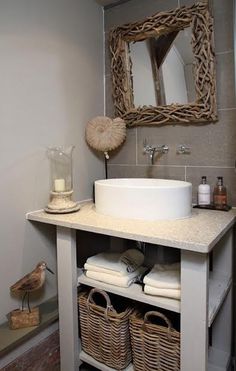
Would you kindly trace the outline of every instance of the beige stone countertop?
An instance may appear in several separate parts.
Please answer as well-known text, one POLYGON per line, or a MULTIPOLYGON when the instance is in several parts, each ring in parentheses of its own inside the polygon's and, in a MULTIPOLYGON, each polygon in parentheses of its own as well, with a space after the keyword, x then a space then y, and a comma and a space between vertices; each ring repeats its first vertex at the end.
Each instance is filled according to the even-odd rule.
POLYGON ((118 237, 178 248, 197 252, 208 253, 220 239, 232 226, 235 221, 236 213, 235 209, 228 212, 207 210, 193 209, 191 218, 169 221, 147 221, 115 218, 96 213, 95 206, 92 202, 82 202, 80 211, 68 214, 49 214, 41 210, 27 213, 26 218, 29 220, 60 226, 87 231, 118 237))

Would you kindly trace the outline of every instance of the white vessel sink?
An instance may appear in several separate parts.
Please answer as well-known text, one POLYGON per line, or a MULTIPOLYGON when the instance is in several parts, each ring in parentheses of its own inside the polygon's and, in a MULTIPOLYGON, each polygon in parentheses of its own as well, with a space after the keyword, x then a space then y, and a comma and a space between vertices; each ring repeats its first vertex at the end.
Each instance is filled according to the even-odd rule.
POLYGON ((146 220, 167 220, 191 217, 192 201, 192 184, 187 182, 174 180, 139 178, 128 178, 126 179, 113 179, 99 180, 95 181, 95 203, 97 212, 105 215, 122 218, 128 218, 146 220))

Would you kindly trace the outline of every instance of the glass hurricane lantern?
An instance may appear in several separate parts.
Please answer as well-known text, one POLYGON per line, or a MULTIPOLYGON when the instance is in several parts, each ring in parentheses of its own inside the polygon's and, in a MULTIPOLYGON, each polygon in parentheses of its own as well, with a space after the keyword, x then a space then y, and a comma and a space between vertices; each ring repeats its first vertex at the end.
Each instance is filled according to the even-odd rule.
POLYGON ((51 184, 50 201, 45 210, 46 212, 53 213, 67 213, 79 210, 79 206, 77 202, 72 201, 73 188, 72 173, 72 155, 74 146, 65 147, 61 146, 56 146, 54 147, 49 147, 47 150, 47 155, 50 161, 51 184))

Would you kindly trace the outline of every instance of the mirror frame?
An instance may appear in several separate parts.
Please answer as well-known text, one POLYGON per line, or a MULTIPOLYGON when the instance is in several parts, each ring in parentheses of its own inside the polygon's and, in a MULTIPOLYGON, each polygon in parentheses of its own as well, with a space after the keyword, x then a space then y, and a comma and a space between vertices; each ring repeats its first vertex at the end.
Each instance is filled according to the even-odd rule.
POLYGON ((214 48, 213 31, 213 20, 205 3, 197 3, 189 7, 185 6, 170 11, 157 13, 140 22, 126 24, 113 29, 110 32, 109 42, 111 57, 111 67, 112 89, 113 100, 115 109, 115 115, 124 119, 128 127, 140 125, 177 124, 199 123, 212 122, 217 121, 216 90, 216 80, 214 48), (155 37, 175 31, 181 30, 190 26, 192 29, 192 48, 194 56, 194 74, 196 97, 196 101, 185 104, 179 104, 175 103, 170 105, 156 106, 134 106, 132 67, 132 61, 129 54, 129 42, 141 41, 151 37, 155 37))

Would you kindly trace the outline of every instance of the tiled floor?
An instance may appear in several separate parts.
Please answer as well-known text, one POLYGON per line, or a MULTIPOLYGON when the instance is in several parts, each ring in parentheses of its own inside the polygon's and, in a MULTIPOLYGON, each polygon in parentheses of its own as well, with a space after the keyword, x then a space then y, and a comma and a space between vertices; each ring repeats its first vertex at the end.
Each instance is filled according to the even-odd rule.
MULTIPOLYGON (((60 371, 60 358, 59 339, 59 335, 58 331, 51 335, 37 346, 24 353, 21 357, 18 358, 7 366, 1 369, 1 371, 60 371)), ((80 371, 96 371, 97 369, 84 363, 80 367, 80 371)))
POLYGON ((2 369, 2 371, 60 371, 60 363, 59 340, 59 335, 58 331, 51 335, 45 340, 43 341, 37 346, 33 348, 26 352, 21 356, 7 366, 2 369))

